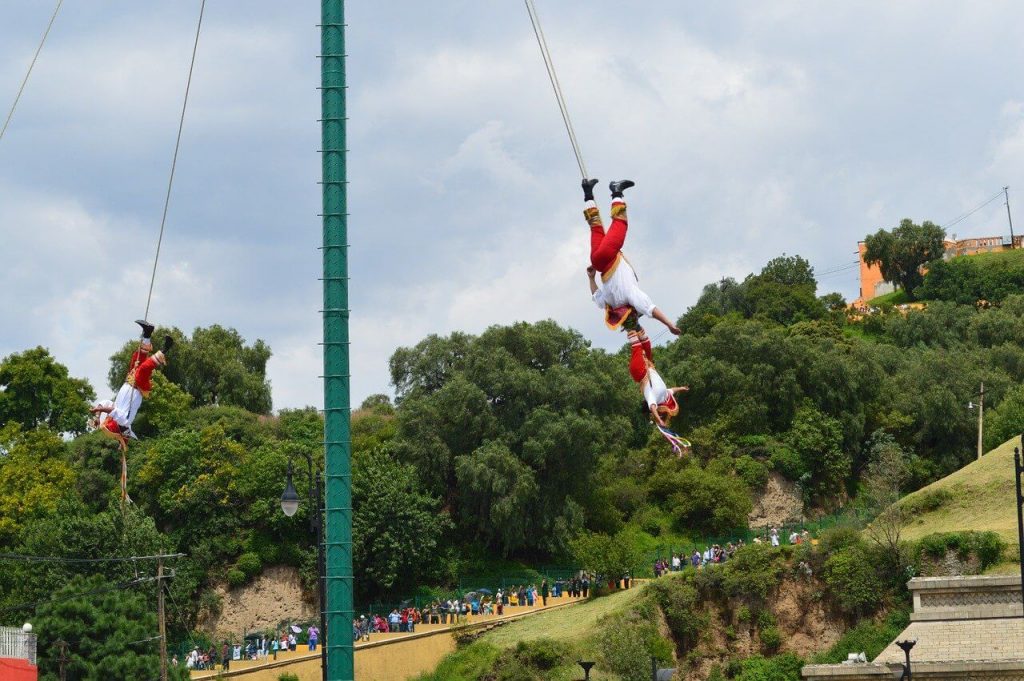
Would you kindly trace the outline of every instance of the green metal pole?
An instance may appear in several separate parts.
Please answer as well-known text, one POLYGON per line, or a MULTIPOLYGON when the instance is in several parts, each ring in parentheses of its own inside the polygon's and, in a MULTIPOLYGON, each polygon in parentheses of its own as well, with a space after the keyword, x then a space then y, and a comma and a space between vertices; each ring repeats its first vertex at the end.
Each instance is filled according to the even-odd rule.
POLYGON ((354 651, 351 633, 353 610, 349 349, 348 269, 347 262, 346 125, 344 11, 344 0, 322 0, 321 30, 322 176, 323 208, 323 343, 324 365, 325 470, 326 476, 325 525, 326 636, 327 668, 324 678, 330 681, 352 681, 354 677, 354 651))

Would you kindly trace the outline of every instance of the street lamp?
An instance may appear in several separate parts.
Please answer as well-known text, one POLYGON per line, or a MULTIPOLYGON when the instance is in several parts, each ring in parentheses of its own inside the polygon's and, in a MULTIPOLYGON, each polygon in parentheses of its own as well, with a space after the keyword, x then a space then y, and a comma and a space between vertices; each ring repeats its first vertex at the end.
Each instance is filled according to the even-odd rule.
POLYGON ((912 679, 910 656, 910 650, 916 645, 917 639, 912 639, 908 640, 898 641, 895 644, 905 652, 906 660, 902 670, 894 670, 894 676, 899 675, 898 678, 902 681, 911 681, 912 679))
MULTIPOLYGON (((978 428, 977 457, 979 461, 982 458, 983 452, 983 424, 984 402, 984 383, 980 383, 980 391, 976 396, 979 400, 977 404, 978 410, 978 428)), ((967 406, 968 410, 972 410, 976 407, 972 399, 967 406)))
MULTIPOLYGON (((316 539, 317 553, 318 592, 320 607, 320 624, 321 664, 323 681, 328 681, 328 671, 326 655, 326 644, 328 633, 326 624, 325 566, 322 507, 323 493, 323 476, 319 471, 314 472, 313 460, 310 452, 304 452, 307 463, 309 479, 310 531, 316 539)), ((291 457, 289 457, 285 489, 281 497, 281 509, 287 517, 293 517, 299 508, 300 498, 293 483, 293 470, 291 457)))

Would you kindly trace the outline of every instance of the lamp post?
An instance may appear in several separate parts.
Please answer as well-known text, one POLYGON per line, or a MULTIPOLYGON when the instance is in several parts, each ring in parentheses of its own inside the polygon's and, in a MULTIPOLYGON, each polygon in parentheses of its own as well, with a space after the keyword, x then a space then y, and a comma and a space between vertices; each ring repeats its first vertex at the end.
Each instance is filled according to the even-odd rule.
POLYGON ((910 681, 912 680, 912 674, 910 658, 910 651, 916 644, 916 639, 910 639, 912 640, 897 641, 896 645, 904 651, 906 660, 900 678, 901 680, 910 681))
MULTIPOLYGON (((984 399, 984 383, 980 383, 980 391, 977 396, 979 400, 977 404, 978 408, 978 427, 977 456, 979 461, 983 455, 983 421, 984 399)), ((968 409, 973 410, 975 405, 973 401, 968 402, 968 409)))
MULTIPOLYGON (((1014 452, 1016 499, 1018 524, 1018 539, 1021 570, 1022 600, 1022 606, 1024 606, 1024 495, 1022 495, 1022 488, 1021 477, 1024 472, 1024 468, 1021 464, 1020 448, 1015 447, 1014 452)), ((1020 437, 1024 446, 1024 435, 1020 437)))
MULTIPOLYGON (((309 479, 310 529, 317 541, 317 573, 320 622, 320 643, 322 675, 323 681, 328 681, 328 670, 326 652, 326 643, 328 635, 325 612, 325 569, 322 508, 323 492, 323 483, 322 474, 318 471, 314 472, 312 456, 305 452, 307 462, 309 479)), ((281 498, 281 508, 286 516, 291 517, 298 511, 300 498, 293 483, 293 470, 291 457, 289 457, 285 489, 281 498)))

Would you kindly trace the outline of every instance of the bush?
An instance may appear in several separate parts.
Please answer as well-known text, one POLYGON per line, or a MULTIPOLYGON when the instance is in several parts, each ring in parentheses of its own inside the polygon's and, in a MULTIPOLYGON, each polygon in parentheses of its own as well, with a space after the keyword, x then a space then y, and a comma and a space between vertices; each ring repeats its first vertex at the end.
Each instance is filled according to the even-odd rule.
POLYGON ((777 586, 783 567, 783 557, 781 552, 763 544, 755 544, 746 546, 738 550, 733 558, 720 566, 722 577, 722 586, 728 596, 742 598, 752 603, 759 603, 764 601, 772 590, 777 586))
POLYGON ((799 454, 794 450, 784 446, 779 446, 773 450, 770 456, 769 461, 774 471, 775 471, 792 481, 799 481, 806 471, 804 464, 799 454))
POLYGON ((784 653, 770 658, 755 656, 745 659, 734 666, 730 665, 736 673, 733 677, 735 681, 799 681, 801 668, 804 664, 804 659, 792 653, 784 653))
POLYGON ((819 542, 820 551, 824 554, 829 555, 851 546, 857 546, 862 545, 863 540, 858 529, 852 526, 846 525, 841 525, 826 530, 820 535, 819 542))
POLYGON ((228 571, 226 576, 228 584, 231 588, 239 587, 245 584, 247 580, 246 574, 237 568, 233 568, 228 571))
POLYGON ((863 620, 851 629, 827 651, 816 656, 813 661, 819 664, 837 664, 846 660, 849 653, 864 652, 869 660, 879 655, 908 625, 910 620, 908 609, 900 609, 889 613, 882 622, 863 620))
POLYGON ((236 562, 236 568, 245 574, 247 579, 251 579, 259 575, 262 570, 262 563, 260 557, 255 553, 248 552, 241 555, 236 562))
POLYGON ((944 488, 940 489, 928 490, 920 493, 912 497, 903 502, 904 510, 911 515, 916 515, 937 510, 953 499, 952 491, 944 488))
POLYGON ((999 562, 1002 555, 1006 548, 1005 542, 993 531, 984 532, 964 531, 966 532, 935 533, 925 536, 917 543, 918 552, 938 560, 944 558, 947 552, 955 552, 961 560, 968 560, 972 554, 978 558, 982 570, 999 562))
POLYGON ((780 648, 782 640, 778 627, 771 626, 760 630, 759 634, 762 650, 765 654, 774 654, 780 648))
POLYGON ((703 611, 701 598, 694 584, 695 578, 689 572, 677 577, 653 582, 648 588, 648 592, 657 602, 665 616, 668 625, 677 644, 682 649, 687 649, 697 644, 700 632, 706 630, 710 622, 709 615, 703 611))
POLYGON ((299 681, 299 677, 295 673, 289 672, 285 672, 278 675, 277 680, 280 681, 299 681))
POLYGON ((655 657, 662 662, 670 662, 672 658, 671 644, 661 637, 650 608, 637 607, 631 611, 606 617, 599 621, 597 640, 598 660, 602 669, 618 676, 624 681, 649 681, 650 657, 655 657))
POLYGON ((873 560, 863 547, 855 545, 841 549, 830 556, 825 563, 823 577, 833 599, 840 609, 849 614, 864 615, 875 611, 881 603, 883 592, 873 560))
POLYGON ((548 638, 542 638, 530 641, 520 641, 515 650, 515 657, 524 664, 542 671, 550 670, 566 662, 571 661, 572 649, 567 643, 548 638))
POLYGON ((753 491, 758 491, 763 489, 767 482, 769 474, 769 470, 767 466, 759 461, 748 455, 743 455, 736 459, 735 463, 735 467, 737 474, 748 486, 753 491))

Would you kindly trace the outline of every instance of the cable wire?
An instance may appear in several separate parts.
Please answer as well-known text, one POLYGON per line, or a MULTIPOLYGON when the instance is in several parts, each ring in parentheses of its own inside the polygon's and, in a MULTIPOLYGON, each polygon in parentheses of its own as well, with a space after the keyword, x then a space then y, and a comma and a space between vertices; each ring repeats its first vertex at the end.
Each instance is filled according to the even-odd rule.
POLYGON ((152 295, 165 227, 178 157, 190 90, 206 0, 202 0, 196 30, 191 59, 175 145, 160 226, 158 241, 151 276, 151 280, 143 319, 148 319, 152 295))
POLYGON ((1004 190, 1000 189, 996 194, 971 210, 942 225, 944 229, 952 226, 961 222, 997 199, 1004 196, 1004 190))
POLYGON ((572 147, 583 179, 589 178, 586 169, 564 97, 550 53, 537 11, 532 0, 524 0, 545 65, 566 129, 572 147))
POLYGON ((55 562, 73 564, 86 564, 128 562, 177 558, 186 557, 183 553, 142 556, 95 558, 73 558, 53 556, 37 556, 8 553, 0 553, 0 560, 7 560, 29 562, 55 562))
POLYGON ((17 105, 23 93, 40 53, 62 5, 63 0, 58 0, 57 4, 33 57, 25 76, 22 82, 2 128, 0 128, 0 139, 1 141, 11 121, 17 105))

